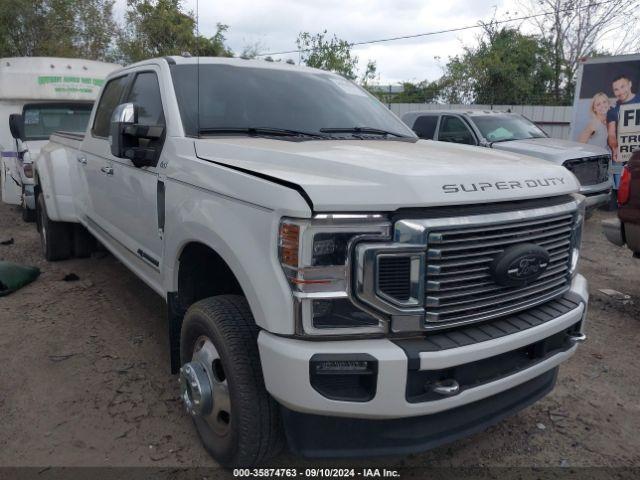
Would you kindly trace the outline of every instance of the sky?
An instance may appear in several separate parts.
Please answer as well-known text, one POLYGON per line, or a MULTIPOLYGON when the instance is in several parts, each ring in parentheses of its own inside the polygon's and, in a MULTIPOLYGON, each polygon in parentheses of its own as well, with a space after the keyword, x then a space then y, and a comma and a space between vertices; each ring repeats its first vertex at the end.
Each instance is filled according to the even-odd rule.
MULTIPOLYGON (((350 42, 355 42, 476 25, 480 21, 527 15, 518 5, 518 1, 527 4, 528 0, 298 0, 239 0, 220 2, 209 0, 199 0, 199 27, 202 35, 211 36, 215 33, 217 22, 228 25, 227 44, 238 56, 247 45, 256 45, 261 53, 295 50, 298 33, 305 31, 313 34, 324 30, 350 42)), ((369 59, 376 62, 380 85, 385 85, 408 81, 434 80, 440 77, 448 58, 462 52, 463 45, 473 45, 480 30, 472 29, 464 31, 365 46, 354 47, 351 52, 359 57, 358 68, 363 71, 369 59)), ((115 11, 117 18, 123 18, 127 0, 116 0, 115 11)), ((196 0, 183 0, 184 9, 196 11, 196 0)), ((286 59, 291 58, 298 63, 298 53, 273 57, 286 59)))

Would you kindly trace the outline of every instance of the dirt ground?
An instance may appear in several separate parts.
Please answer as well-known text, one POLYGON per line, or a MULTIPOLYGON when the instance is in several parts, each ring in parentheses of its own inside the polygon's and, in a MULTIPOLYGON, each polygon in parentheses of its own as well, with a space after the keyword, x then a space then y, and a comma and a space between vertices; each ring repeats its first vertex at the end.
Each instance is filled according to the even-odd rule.
MULTIPOLYGON (((179 467, 216 465, 199 443, 198 437, 179 401, 177 378, 169 375, 167 328, 164 301, 110 255, 104 253, 88 259, 49 263, 41 257, 38 235, 33 224, 23 223, 17 210, 0 203, 0 240, 14 238, 14 244, 0 247, 0 259, 38 266, 43 271, 36 282, 0 300, 0 466, 148 466, 179 467), (72 272, 80 278, 72 283, 62 279, 72 272)), ((640 260, 632 258, 630 251, 610 245, 601 233, 600 221, 611 213, 598 212, 587 222, 580 270, 589 279, 591 298, 587 331, 589 339, 561 369, 557 388, 545 399, 489 430, 426 453, 407 457, 348 462, 308 461, 286 453, 272 462, 273 466, 343 465, 353 463, 390 467, 411 466, 640 466, 640 260), (631 296, 630 300, 618 300, 602 293, 598 289, 614 289, 631 296)))

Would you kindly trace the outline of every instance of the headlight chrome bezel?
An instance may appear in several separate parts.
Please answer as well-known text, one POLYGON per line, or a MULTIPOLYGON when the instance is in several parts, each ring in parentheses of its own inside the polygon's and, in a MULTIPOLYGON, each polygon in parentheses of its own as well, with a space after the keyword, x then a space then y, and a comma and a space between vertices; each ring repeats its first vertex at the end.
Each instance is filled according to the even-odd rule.
POLYGON ((382 334, 388 331, 388 322, 373 311, 369 311, 351 300, 352 251, 356 243, 366 240, 384 241, 390 239, 391 231, 391 223, 384 214, 319 214, 310 219, 282 218, 280 223, 278 243, 278 257, 292 291, 296 321, 296 335, 359 335, 382 334), (314 302, 321 301, 325 304, 334 302, 344 314, 346 305, 345 300, 352 306, 354 315, 366 314, 375 320, 375 325, 347 325, 333 328, 325 327, 318 328, 314 323, 314 302), (291 243, 283 242, 283 234, 287 231, 298 231, 297 249, 294 256, 291 243), (338 257, 343 257, 342 263, 334 265, 318 259, 321 255, 330 256, 335 253, 335 248, 339 249, 338 257), (334 238, 334 251, 317 255, 318 251, 330 250, 327 241, 334 238), (299 265, 295 266, 284 259, 296 257, 299 265), (322 247, 318 250, 316 236, 322 236, 322 247))

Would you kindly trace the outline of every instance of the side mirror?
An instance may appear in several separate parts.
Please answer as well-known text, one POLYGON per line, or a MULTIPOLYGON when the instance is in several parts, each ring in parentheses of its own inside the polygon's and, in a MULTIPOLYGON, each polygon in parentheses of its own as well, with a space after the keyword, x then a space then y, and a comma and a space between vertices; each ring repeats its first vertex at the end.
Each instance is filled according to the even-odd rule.
POLYGON ((129 125, 134 125, 137 123, 138 113, 136 106, 132 103, 125 103, 117 106, 114 110, 111 118, 110 133, 109 138, 112 156, 113 155, 120 158, 125 158, 125 148, 126 140, 124 137, 125 127, 129 125))
POLYGON ((11 114, 9 117, 9 122, 10 130, 11 134, 14 139, 24 141, 25 137, 24 126, 24 120, 22 114, 11 114))
POLYGON ((112 156, 130 159, 135 167, 156 166, 160 149, 158 144, 164 136, 164 126, 142 125, 138 124, 138 107, 132 103, 126 103, 117 106, 112 114, 109 138, 112 156))

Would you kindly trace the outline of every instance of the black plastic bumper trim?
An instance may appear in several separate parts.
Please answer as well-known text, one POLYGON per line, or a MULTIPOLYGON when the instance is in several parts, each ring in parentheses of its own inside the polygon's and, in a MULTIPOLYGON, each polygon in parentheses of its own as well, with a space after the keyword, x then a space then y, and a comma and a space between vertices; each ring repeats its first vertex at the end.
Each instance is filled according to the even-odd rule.
POLYGON ((476 402, 432 415, 385 420, 359 419, 305 414, 281 407, 287 440, 292 452, 308 457, 323 458, 340 458, 397 455, 403 455, 425 451, 484 430, 541 399, 553 389, 556 381, 558 368, 556 367, 535 378, 508 390, 476 402))
POLYGON ((389 339, 404 350, 408 358, 408 370, 418 370, 420 366, 420 352, 433 352, 456 348, 499 338, 535 327, 552 320, 575 309, 580 305, 565 294, 564 296, 541 305, 515 314, 510 316, 487 322, 474 324, 449 330, 444 330, 437 333, 429 333, 423 336, 403 339, 389 339))

